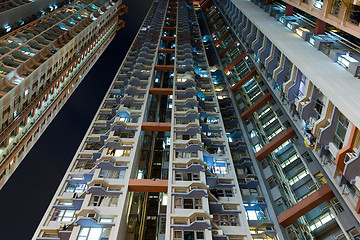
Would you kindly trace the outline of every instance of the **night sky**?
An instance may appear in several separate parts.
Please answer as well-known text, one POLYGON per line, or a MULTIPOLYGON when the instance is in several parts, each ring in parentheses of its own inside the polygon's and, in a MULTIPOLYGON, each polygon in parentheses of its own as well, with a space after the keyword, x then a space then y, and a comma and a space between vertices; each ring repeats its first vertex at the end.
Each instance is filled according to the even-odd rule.
POLYGON ((126 20, 126 26, 118 31, 115 38, 55 118, 0 192, 0 206, 1 210, 0 229, 0 239, 26 240, 31 239, 71 161, 93 118, 106 92, 130 46, 153 0, 123 0, 129 8, 129 12, 120 18, 126 20))

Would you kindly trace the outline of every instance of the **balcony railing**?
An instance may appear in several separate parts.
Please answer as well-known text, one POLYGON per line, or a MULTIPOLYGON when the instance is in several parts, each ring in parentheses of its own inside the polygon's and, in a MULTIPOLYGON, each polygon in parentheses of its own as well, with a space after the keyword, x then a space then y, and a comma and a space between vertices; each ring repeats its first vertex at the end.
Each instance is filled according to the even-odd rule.
POLYGON ((359 25, 360 21, 360 10, 354 9, 348 9, 348 11, 349 13, 347 18, 348 22, 349 22, 355 25, 359 25))

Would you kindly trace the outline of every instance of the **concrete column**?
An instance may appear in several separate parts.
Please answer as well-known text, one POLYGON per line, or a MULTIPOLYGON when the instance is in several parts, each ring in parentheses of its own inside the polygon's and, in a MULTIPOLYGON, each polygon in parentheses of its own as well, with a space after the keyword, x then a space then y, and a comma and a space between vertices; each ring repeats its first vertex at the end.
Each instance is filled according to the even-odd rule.
POLYGON ((15 129, 15 136, 17 136, 19 132, 19 126, 16 126, 15 129))
POLYGON ((4 147, 7 147, 9 144, 9 136, 7 136, 4 140, 4 147))
POLYGON ((27 124, 28 120, 28 116, 25 116, 24 119, 24 126, 27 124))
POLYGON ((353 147, 353 146, 355 143, 356 137, 359 131, 358 130, 355 125, 353 125, 351 130, 349 139, 347 145, 343 146, 343 148, 338 151, 335 160, 335 164, 342 175, 345 167, 345 162, 344 162, 346 154, 351 151, 352 151, 353 147))
POLYGON ((249 118, 254 112, 258 110, 262 107, 271 99, 272 99, 272 96, 270 92, 267 93, 257 101, 253 104, 245 111, 241 114, 241 118, 245 120, 249 118))
POLYGON ((294 131, 293 127, 290 127, 275 138, 266 145, 259 151, 256 153, 255 154, 256 159, 259 161, 260 161, 285 142, 296 135, 295 131, 294 131))
POLYGON ((319 19, 316 19, 315 29, 314 30, 314 34, 324 34, 325 32, 326 24, 327 23, 319 19))
POLYGON ((356 213, 360 214, 360 197, 357 202, 356 208, 355 209, 356 213))
MULTIPOLYGON (((246 54, 246 52, 241 53, 237 58, 236 58, 224 69, 225 73, 228 73, 230 69, 231 69, 237 64, 244 58, 245 58, 246 54)), ((240 81, 242 81, 241 79, 240 81)))
POLYGON ((310 211, 324 202, 329 200, 334 197, 334 194, 328 184, 326 184, 312 194, 302 200, 290 208, 288 209, 283 212, 277 217, 279 222, 284 228, 290 225, 297 219, 310 211))

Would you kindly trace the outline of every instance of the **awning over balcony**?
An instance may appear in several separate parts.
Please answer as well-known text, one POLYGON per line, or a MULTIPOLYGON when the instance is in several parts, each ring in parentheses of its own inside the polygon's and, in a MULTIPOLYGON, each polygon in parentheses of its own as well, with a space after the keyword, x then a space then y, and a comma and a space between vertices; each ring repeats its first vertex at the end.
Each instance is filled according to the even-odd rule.
POLYGON ((128 129, 121 125, 115 125, 117 126, 113 126, 111 129, 112 131, 121 132, 135 132, 138 130, 136 129, 128 129))
POLYGON ((241 213, 241 210, 224 210, 224 209, 221 203, 209 203, 210 209, 210 213, 213 214, 215 213, 220 214, 236 214, 241 213))
POLYGON ((67 210, 80 210, 83 202, 84 201, 83 197, 82 199, 78 198, 80 199, 73 199, 73 204, 71 205, 56 205, 52 206, 56 209, 67 210))
POLYGON ((126 165, 117 166, 110 162, 103 161, 99 163, 96 166, 96 168, 100 168, 104 170, 125 170, 129 167, 126 165))
POLYGON ((198 144, 189 144, 188 146, 184 147, 174 147, 174 150, 182 152, 197 152, 202 150, 202 147, 198 144))
POLYGON ((198 172, 202 171, 203 172, 205 171, 204 167, 199 164, 191 164, 190 166, 186 168, 181 168, 175 167, 172 169, 176 172, 198 172))
POLYGON ((110 228, 116 224, 114 222, 108 223, 110 222, 99 222, 92 218, 88 217, 79 217, 75 222, 74 226, 75 225, 79 225, 83 227, 103 228, 110 228))
POLYGON ((176 115, 175 118, 181 120, 192 120, 199 119, 199 115, 196 113, 190 113, 184 116, 182 116, 176 115))
POLYGON ((118 196, 123 193, 121 192, 123 191, 110 191, 105 189, 101 186, 92 186, 85 192, 88 194, 90 193, 95 195, 106 196, 118 196))
POLYGON ((84 174, 82 179, 67 179, 66 181, 70 183, 87 183, 91 181, 93 177, 93 174, 92 173, 88 174, 90 173, 86 173, 84 174))
POLYGON ((175 133, 185 135, 194 135, 199 133, 200 135, 201 131, 196 127, 190 127, 186 130, 175 130, 175 133))
POLYGON ((194 189, 189 192, 187 193, 172 193, 172 196, 178 197, 189 198, 197 198, 208 197, 208 195, 206 191, 202 189, 194 189))
POLYGON ((169 226, 175 230, 204 230, 206 229, 211 230, 211 226, 208 222, 204 221, 195 221, 189 224, 185 225, 183 225, 172 224, 169 226))
POLYGON ((119 142, 111 141, 106 143, 105 142, 104 148, 108 148, 123 149, 128 150, 130 149, 134 147, 132 146, 128 146, 122 145, 121 146, 119 142))

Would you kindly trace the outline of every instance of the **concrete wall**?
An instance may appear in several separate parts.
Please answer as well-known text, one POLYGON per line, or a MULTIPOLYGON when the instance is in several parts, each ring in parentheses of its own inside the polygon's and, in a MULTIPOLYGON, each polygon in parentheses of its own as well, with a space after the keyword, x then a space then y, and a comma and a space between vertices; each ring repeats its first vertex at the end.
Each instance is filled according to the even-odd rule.
POLYGON ((10 26, 16 22, 22 19, 29 17, 33 14, 47 8, 51 5, 56 4, 63 1, 64 0, 36 0, 36 1, 28 3, 1 13, 0 14, 0 27, 2 28, 4 25, 9 24, 10 26))

